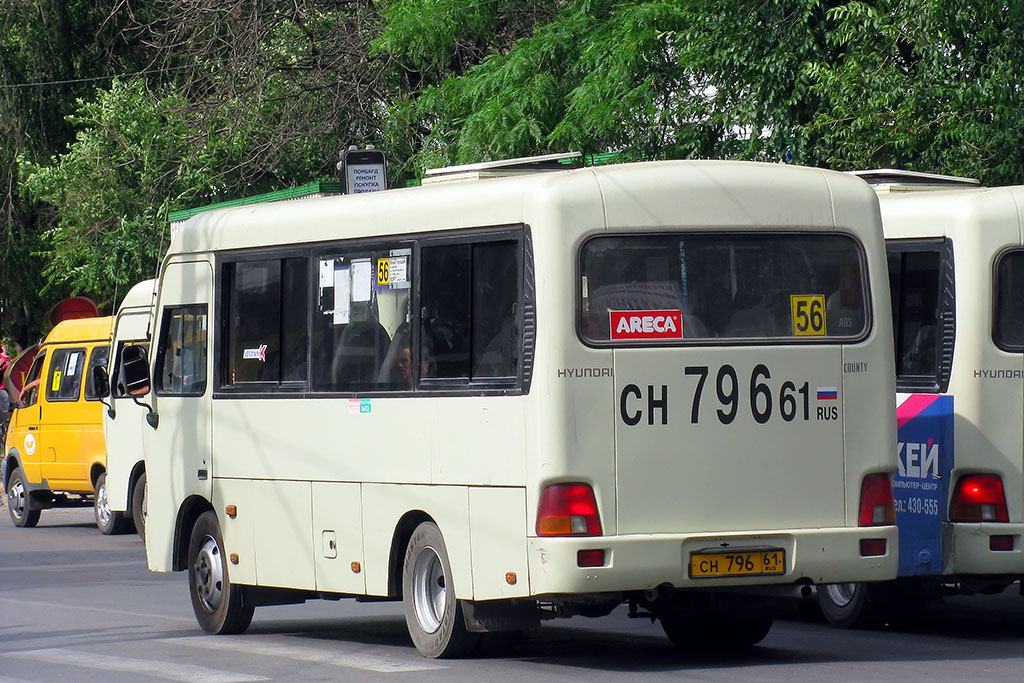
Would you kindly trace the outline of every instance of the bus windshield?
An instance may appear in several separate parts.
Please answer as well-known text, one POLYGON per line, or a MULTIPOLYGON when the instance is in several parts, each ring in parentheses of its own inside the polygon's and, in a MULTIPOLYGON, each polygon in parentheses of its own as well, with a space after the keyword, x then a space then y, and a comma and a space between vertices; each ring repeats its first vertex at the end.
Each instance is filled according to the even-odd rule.
POLYGON ((812 341, 823 337, 849 339, 861 337, 867 330, 866 288, 861 250, 850 236, 794 233, 752 234, 720 233, 595 237, 584 244, 581 255, 581 329, 585 341, 599 343, 666 343, 719 339, 783 339, 793 341, 812 341))

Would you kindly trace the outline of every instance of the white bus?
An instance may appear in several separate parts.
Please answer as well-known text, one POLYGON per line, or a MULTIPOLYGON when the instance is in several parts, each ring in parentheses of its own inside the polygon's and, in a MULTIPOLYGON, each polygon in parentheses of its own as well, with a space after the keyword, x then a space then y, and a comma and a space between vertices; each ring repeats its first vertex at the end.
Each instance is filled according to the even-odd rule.
MULTIPOLYGON (((149 413, 140 402, 134 401, 125 388, 123 379, 115 375, 111 380, 107 411, 103 426, 106 438, 118 445, 112 455, 108 449, 106 486, 108 504, 113 511, 133 520, 137 532, 144 540, 146 475, 142 446, 144 416, 149 413)), ((148 349, 153 319, 153 305, 156 292, 156 280, 148 280, 136 284, 128 292, 118 308, 114 321, 114 342, 112 348, 114 359, 110 366, 120 368, 121 353, 126 346, 140 345, 148 349)))
POLYGON ((152 571, 187 570, 195 617, 211 634, 244 632, 257 605, 343 597, 402 600, 412 641, 425 657, 454 656, 470 651, 484 631, 522 630, 554 617, 601 616, 626 602, 632 616, 658 617, 671 640, 683 647, 740 646, 759 642, 797 595, 818 583, 889 580, 896 575, 896 534, 890 478, 896 467, 891 316, 877 199, 867 183, 846 175, 814 169, 736 162, 655 162, 526 174, 518 168, 461 170, 457 177, 520 174, 515 177, 237 207, 199 213, 176 232, 159 274, 150 360, 139 345, 122 348, 114 368, 126 390, 152 410, 141 436, 147 477, 146 549, 152 571))
POLYGON ((877 187, 889 262, 895 342, 899 468, 894 483, 900 541, 899 579, 891 583, 831 586, 819 591, 819 602, 828 621, 842 628, 877 621, 949 595, 999 592, 1024 576, 1024 475, 1024 226, 1020 207, 1024 206, 1024 187, 982 188, 972 179, 882 169, 856 173, 877 187))

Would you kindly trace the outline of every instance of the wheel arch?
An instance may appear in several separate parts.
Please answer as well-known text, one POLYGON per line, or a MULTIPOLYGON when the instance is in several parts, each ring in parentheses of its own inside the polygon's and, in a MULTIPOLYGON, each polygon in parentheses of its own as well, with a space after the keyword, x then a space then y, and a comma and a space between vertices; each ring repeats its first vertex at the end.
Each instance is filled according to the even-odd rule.
POLYGON ((413 510, 405 513, 397 523, 393 535, 389 557, 388 578, 388 598, 402 599, 402 576, 405 554, 410 538, 417 527, 424 522, 437 523, 432 517, 422 510, 413 510))
POLYGON ((90 481, 94 491, 95 491, 98 480, 101 474, 105 473, 105 465, 98 461, 94 461, 90 467, 90 481))
POLYGON ((20 455, 16 448, 12 448, 4 459, 0 471, 0 481, 2 481, 4 490, 6 490, 8 481, 14 470, 20 467, 20 455))
POLYGON ((188 554, 189 542, 193 528, 199 516, 208 511, 214 511, 213 505, 204 497, 197 495, 193 495, 185 499, 179 508, 175 525, 172 567, 172 571, 181 571, 186 569, 188 565, 188 554))

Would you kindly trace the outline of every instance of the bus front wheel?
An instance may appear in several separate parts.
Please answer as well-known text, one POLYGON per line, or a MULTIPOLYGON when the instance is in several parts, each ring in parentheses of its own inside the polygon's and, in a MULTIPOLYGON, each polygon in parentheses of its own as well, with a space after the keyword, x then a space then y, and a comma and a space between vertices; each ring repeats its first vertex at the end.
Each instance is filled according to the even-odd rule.
POLYGON ((132 519, 137 532, 141 539, 145 542, 145 512, 147 500, 146 499, 146 475, 144 472, 137 481, 132 491, 132 519))
POLYGON ((456 599, 450 564, 441 532, 433 522, 423 522, 414 530, 406 550, 403 566, 403 600, 407 627, 416 649, 424 656, 432 658, 451 658, 466 654, 476 646, 480 635, 467 630, 460 602, 456 599))
POLYGON ((870 596, 867 584, 861 583, 842 583, 838 584, 825 584, 817 586, 817 597, 820 610, 828 623, 834 627, 844 629, 869 626, 877 620, 879 611, 870 596))
POLYGON ((254 605, 246 599, 242 588, 230 582, 222 537, 217 518, 214 512, 208 511, 199 516, 193 528, 189 546, 188 564, 189 584, 192 606, 198 622, 203 630, 212 634, 235 634, 245 632, 253 617, 254 605))
POLYGON ((127 528, 128 520, 122 513, 113 511, 110 507, 106 484, 106 473, 101 473, 97 480, 94 495, 94 513, 97 526, 103 535, 114 535, 123 533, 127 528))

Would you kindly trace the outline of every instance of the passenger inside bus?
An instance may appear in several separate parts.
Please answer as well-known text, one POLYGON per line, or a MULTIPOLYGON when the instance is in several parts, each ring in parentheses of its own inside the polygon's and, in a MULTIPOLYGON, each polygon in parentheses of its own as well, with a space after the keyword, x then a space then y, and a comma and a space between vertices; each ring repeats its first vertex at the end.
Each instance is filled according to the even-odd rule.
MULTIPOLYGON (((411 333, 409 323, 402 323, 396 331, 382 365, 377 381, 380 388, 401 391, 413 389, 416 378, 413 372, 411 333)), ((429 339, 425 336, 421 345, 419 361, 419 377, 430 376, 431 358, 429 339)))

